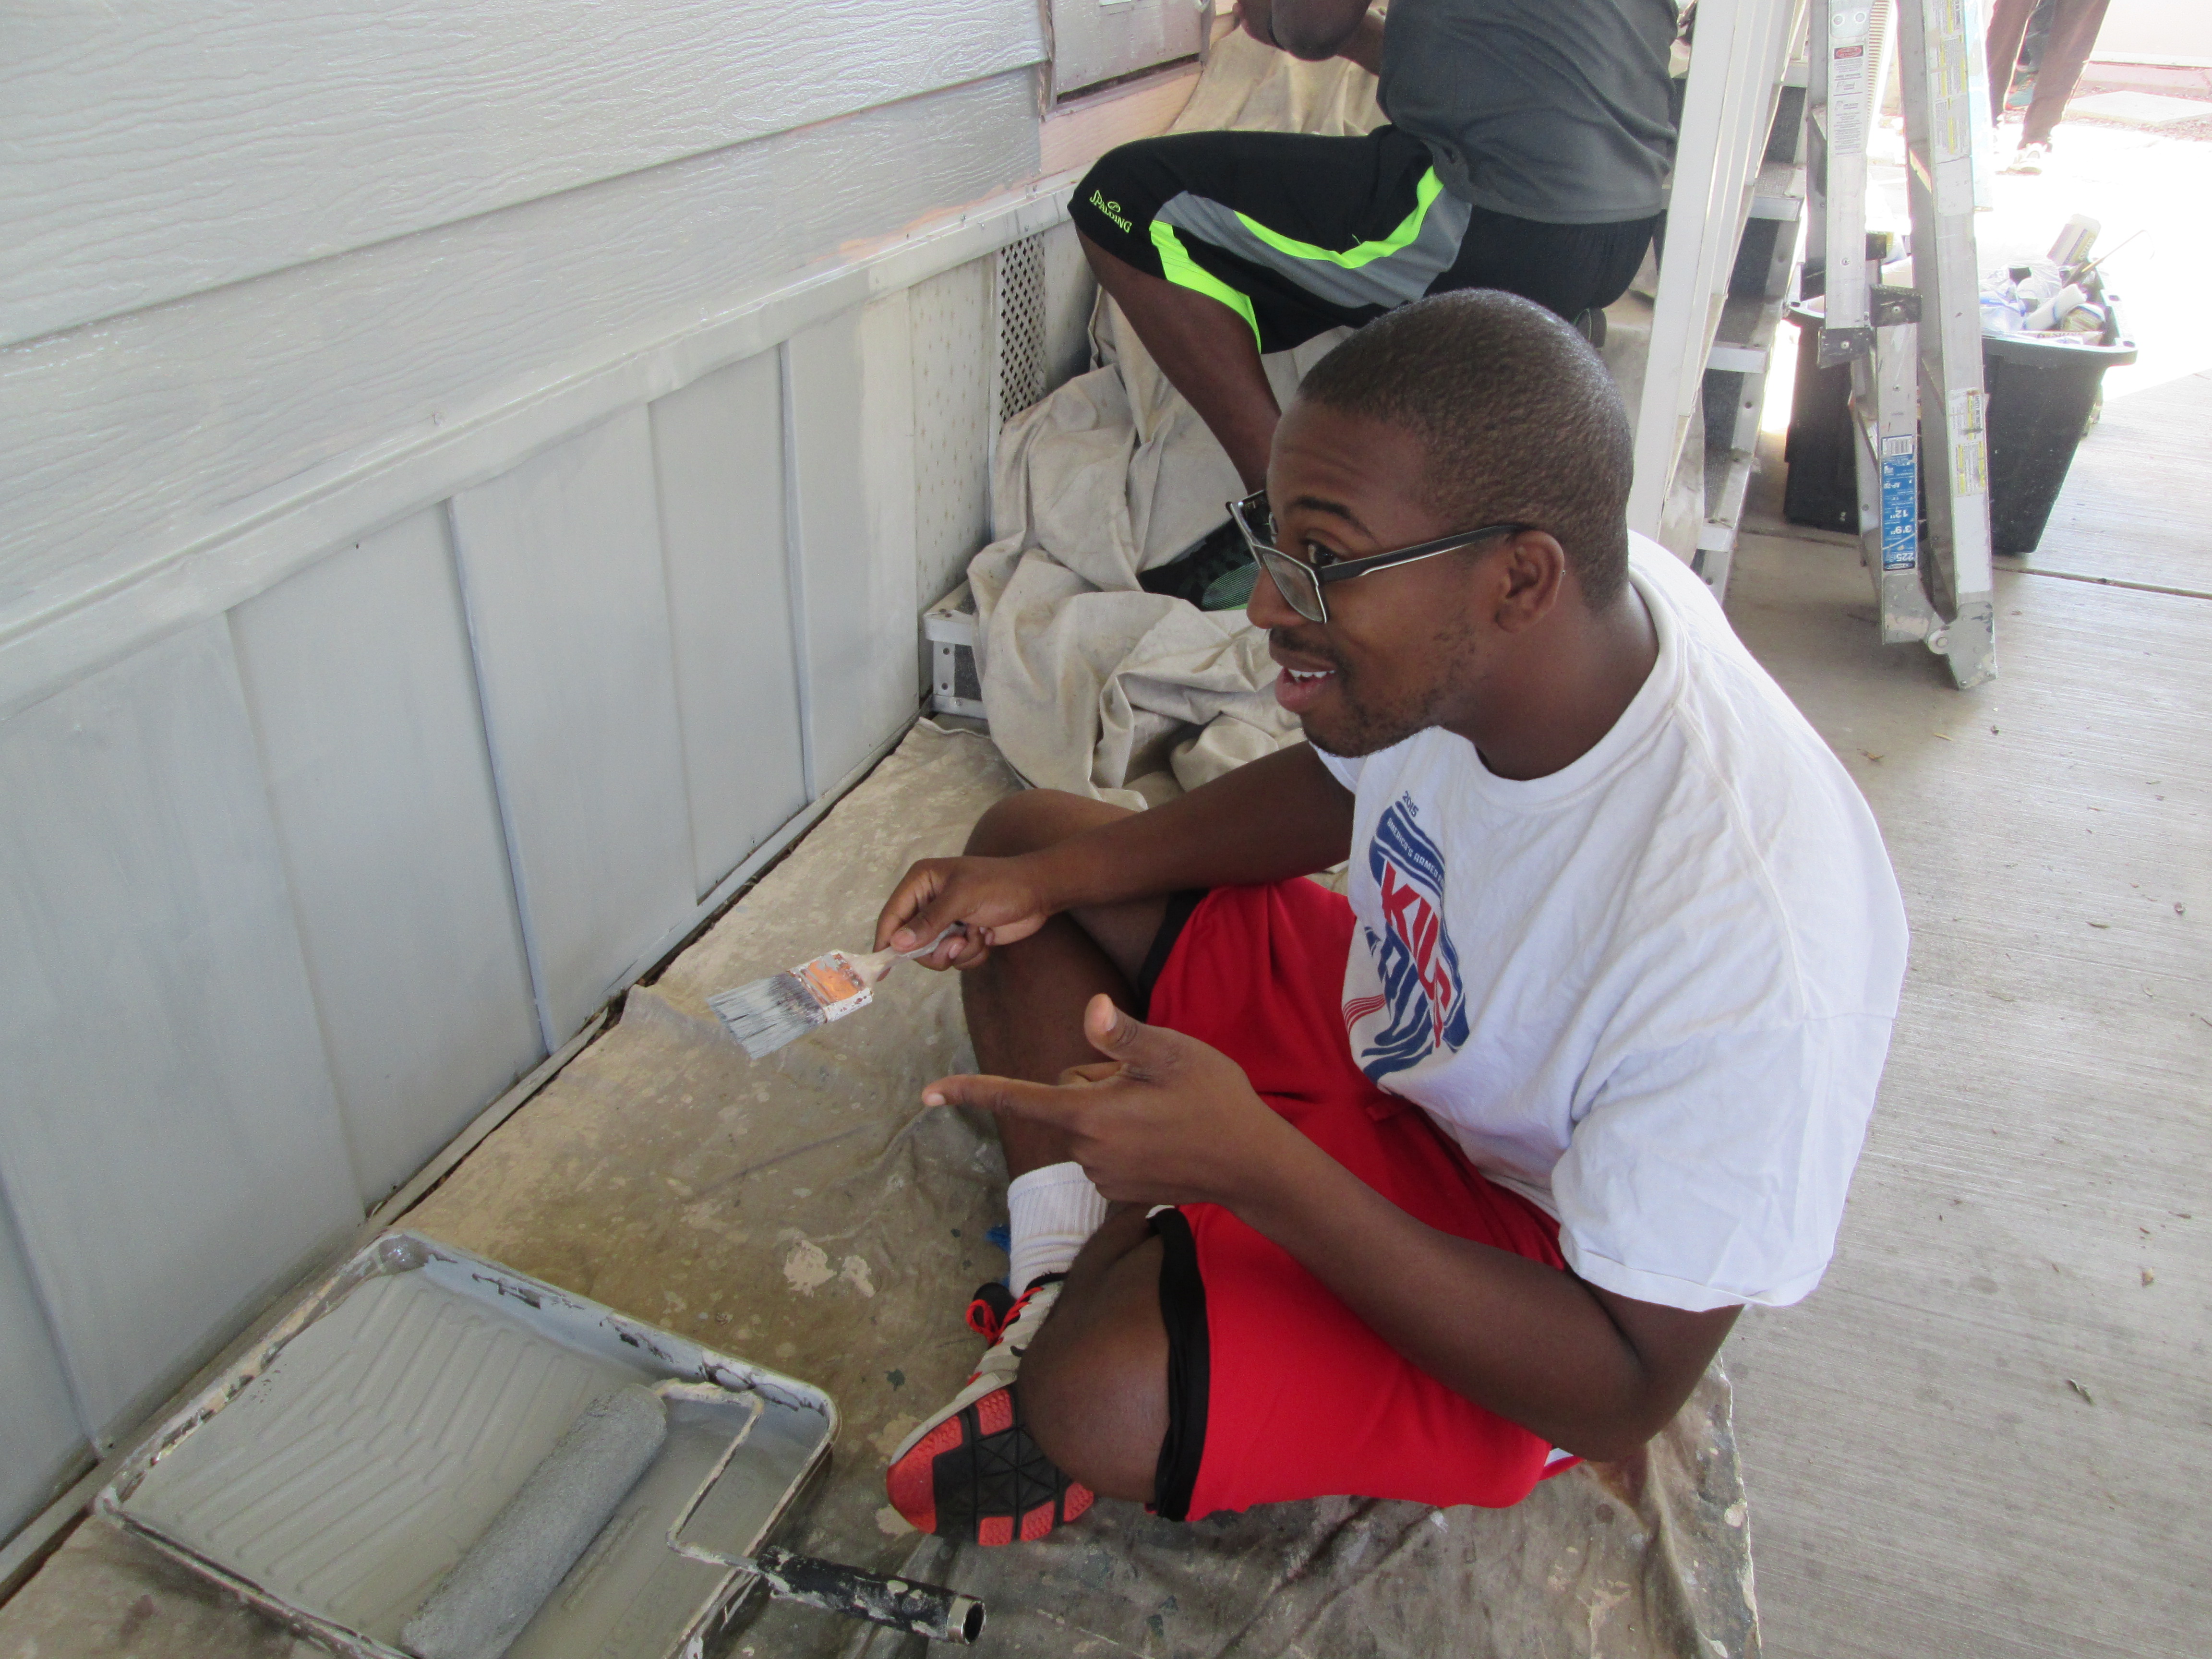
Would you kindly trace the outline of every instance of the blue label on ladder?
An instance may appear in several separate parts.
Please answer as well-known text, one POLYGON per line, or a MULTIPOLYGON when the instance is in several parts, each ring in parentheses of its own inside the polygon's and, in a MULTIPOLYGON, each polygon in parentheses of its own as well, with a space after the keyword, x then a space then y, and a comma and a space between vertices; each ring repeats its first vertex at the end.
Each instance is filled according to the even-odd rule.
POLYGON ((1884 438, 1881 444, 1882 568, 1886 570, 1911 569, 1917 568, 1918 495, 1915 440, 1909 436, 1884 438))

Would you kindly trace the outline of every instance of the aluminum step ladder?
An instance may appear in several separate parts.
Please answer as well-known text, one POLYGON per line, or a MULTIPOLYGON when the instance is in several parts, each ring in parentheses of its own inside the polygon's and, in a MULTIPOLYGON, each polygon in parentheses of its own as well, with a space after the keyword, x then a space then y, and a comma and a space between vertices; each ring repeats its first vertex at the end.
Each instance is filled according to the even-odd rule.
POLYGON ((1958 687, 1977 686, 1996 674, 1978 287, 1973 213, 1988 200, 1987 83, 1979 16, 1969 0, 1835 0, 1813 7, 1806 118, 1808 221, 1802 292, 1825 301, 1817 358, 1823 367, 1850 363, 1862 556, 1871 575, 1884 643, 1918 641, 1946 659, 1958 687), (1898 54, 1905 132, 1913 282, 1907 287, 1881 282, 1886 240, 1866 230, 1867 141, 1881 97, 1883 57, 1893 40, 1898 54))

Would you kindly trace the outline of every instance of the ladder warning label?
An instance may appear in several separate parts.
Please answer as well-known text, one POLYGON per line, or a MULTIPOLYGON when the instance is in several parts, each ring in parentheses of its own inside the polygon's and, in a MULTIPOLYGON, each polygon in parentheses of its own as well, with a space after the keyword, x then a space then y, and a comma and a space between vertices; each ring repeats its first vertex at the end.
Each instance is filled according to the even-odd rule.
POLYGON ((1832 55, 1828 95, 1829 147, 1832 154, 1841 157, 1864 153, 1867 139, 1867 80, 1863 44, 1835 47, 1832 55))
POLYGON ((1881 566, 1884 570, 1911 569, 1917 568, 1918 499, 1917 473, 1913 438, 1897 435, 1882 440, 1881 464, 1881 566))

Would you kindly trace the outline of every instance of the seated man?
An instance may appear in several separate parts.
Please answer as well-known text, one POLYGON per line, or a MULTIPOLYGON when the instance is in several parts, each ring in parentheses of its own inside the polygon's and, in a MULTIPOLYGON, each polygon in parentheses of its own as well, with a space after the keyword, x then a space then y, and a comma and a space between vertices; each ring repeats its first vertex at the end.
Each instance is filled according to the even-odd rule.
POLYGON ((1380 75, 1377 97, 1391 124, 1359 137, 1262 131, 1199 131, 1142 140, 1109 152, 1075 188, 1069 209, 1092 267, 1164 374, 1219 440, 1249 490, 1261 487, 1278 409, 1260 355, 1289 349, 1339 325, 1356 326, 1422 295, 1472 288, 1502 289, 1537 301, 1571 319, 1600 312, 1628 289, 1659 222, 1673 139, 1668 62, 1677 25, 1677 0, 1392 0, 1386 21, 1362 0, 1240 0, 1239 20, 1255 39, 1308 59, 1344 55, 1380 75))
POLYGON ((1141 814, 1049 791, 1013 796, 984 815, 963 857, 916 864, 882 910, 878 941, 908 948, 955 921, 966 927, 926 960, 959 968, 981 1075, 942 1079, 923 1097, 996 1113, 1011 1174, 1012 1292, 979 1291, 969 1320, 992 1343, 970 1384, 898 1449, 887 1485, 915 1526, 987 1543, 1036 1538, 1107 1493, 1180 1518, 1328 1493, 1506 1506, 1564 1462, 1629 1455, 1677 1412, 1744 1306, 1799 1301, 1826 1266, 1887 1050, 1905 957, 1905 919, 1876 825, 1851 781, 1679 561, 1623 529, 1632 438, 1597 356, 1564 321, 1513 295, 1475 290, 1420 301, 1368 325, 1314 368, 1275 434, 1266 494, 1237 510, 1262 569, 1249 606, 1283 671, 1276 694, 1310 739, 1141 814), (1349 901, 1303 878, 1350 857, 1349 901))

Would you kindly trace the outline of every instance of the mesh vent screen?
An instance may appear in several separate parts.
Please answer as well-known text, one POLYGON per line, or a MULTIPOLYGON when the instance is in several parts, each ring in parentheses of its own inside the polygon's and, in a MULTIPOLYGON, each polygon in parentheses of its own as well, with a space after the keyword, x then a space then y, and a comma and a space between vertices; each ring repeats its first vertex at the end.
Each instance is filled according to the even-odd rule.
POLYGON ((1009 244, 999 253, 999 284, 1001 339, 999 420, 1001 423, 1034 405, 1044 395, 1046 374, 1046 274, 1042 234, 1037 234, 1009 244))

